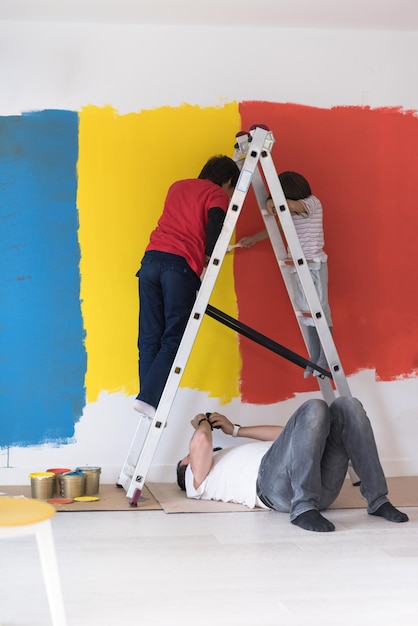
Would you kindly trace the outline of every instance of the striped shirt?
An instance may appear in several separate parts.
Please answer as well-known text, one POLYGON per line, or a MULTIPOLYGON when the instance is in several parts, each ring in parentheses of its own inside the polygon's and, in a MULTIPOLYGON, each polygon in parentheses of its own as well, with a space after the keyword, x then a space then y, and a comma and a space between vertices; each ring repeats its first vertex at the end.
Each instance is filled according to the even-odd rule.
POLYGON ((323 220, 323 212, 320 200, 316 196, 312 195, 299 201, 306 207, 306 213, 292 213, 292 217, 295 227, 304 255, 307 260, 319 261, 326 262, 327 256, 323 249, 324 245, 323 220))

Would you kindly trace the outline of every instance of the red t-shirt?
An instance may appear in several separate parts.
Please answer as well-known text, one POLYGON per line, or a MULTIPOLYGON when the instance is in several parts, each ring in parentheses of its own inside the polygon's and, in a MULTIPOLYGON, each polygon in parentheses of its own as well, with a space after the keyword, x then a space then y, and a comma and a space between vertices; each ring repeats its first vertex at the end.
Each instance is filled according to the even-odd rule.
POLYGON ((157 226, 151 234, 149 244, 145 251, 156 250, 182 256, 197 275, 200 276, 204 268, 206 237, 206 230, 209 210, 216 207, 220 208, 226 213, 229 202, 228 195, 220 186, 210 181, 202 179, 188 179, 175 182, 169 189, 165 202, 163 212, 158 222, 157 226))

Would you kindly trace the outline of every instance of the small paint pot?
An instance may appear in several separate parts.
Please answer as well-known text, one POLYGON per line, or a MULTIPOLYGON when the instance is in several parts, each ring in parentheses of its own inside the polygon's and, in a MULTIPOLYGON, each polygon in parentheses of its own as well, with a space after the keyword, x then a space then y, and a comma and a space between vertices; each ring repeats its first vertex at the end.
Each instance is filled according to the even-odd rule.
POLYGON ((61 478, 64 473, 68 473, 71 472, 71 468, 52 468, 45 470, 48 472, 54 473, 55 477, 56 477, 54 495, 57 496, 62 496, 62 485, 61 478))
POLYGON ((84 473, 86 478, 85 487, 85 496, 91 496, 97 494, 99 490, 101 467, 89 466, 84 466, 80 467, 77 467, 75 471, 84 473))
POLYGON ((66 473, 61 475, 62 487, 62 497, 74 499, 76 497, 83 496, 85 489, 85 473, 75 471, 66 473))
POLYGON ((32 498, 44 500, 50 499, 54 495, 55 483, 56 478, 54 473, 50 472, 36 472, 29 475, 31 483, 31 494, 32 498))

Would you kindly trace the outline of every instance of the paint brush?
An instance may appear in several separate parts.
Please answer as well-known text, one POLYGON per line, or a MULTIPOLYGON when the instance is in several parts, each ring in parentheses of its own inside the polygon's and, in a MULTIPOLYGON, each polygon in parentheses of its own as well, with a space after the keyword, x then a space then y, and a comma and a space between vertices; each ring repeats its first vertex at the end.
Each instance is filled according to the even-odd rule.
POLYGON ((232 250, 236 248, 240 248, 242 247, 240 243, 235 243, 237 244, 232 244, 228 245, 227 250, 227 252, 231 252, 232 250))

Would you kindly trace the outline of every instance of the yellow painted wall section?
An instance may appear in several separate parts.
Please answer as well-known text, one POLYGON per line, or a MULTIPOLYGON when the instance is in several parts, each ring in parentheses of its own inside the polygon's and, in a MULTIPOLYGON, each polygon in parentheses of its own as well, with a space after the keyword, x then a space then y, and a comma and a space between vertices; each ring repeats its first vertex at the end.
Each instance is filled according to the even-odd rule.
MULTIPOLYGON (((206 160, 215 154, 233 154, 236 133, 240 128, 240 117, 237 103, 230 103, 222 106, 204 108, 196 106, 166 107, 122 115, 110 107, 85 106, 80 113, 79 134, 78 195, 81 291, 81 305, 86 334, 87 368, 85 384, 88 402, 94 402, 101 391, 113 392, 122 391, 128 395, 138 394, 137 350, 138 297, 136 273, 150 234, 160 216, 167 189, 175 180, 197 176, 206 160)), ((239 395, 240 360, 236 334, 208 318, 203 322, 180 386, 200 389, 225 402, 239 395)), ((233 277, 233 255, 227 255, 210 302, 231 315, 236 315, 236 300, 233 277)))

